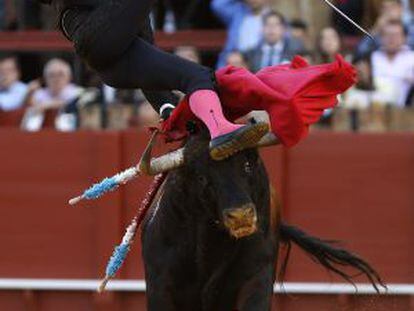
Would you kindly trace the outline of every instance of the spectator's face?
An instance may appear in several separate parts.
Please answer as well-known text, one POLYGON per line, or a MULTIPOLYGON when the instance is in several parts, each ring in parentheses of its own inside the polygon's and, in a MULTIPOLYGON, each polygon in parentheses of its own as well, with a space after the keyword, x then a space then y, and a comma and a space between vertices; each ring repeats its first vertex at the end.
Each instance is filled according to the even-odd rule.
POLYGON ((401 25, 392 25, 388 24, 390 25, 385 25, 382 31, 381 42, 382 40, 383 48, 387 54, 393 54, 397 52, 402 48, 406 41, 406 37, 405 36, 404 31, 401 25))
POLYGON ((267 0, 246 0, 246 2, 250 7, 253 11, 259 11, 263 9, 267 4, 267 0))
POLYGON ((199 55, 197 51, 194 47, 188 46, 190 47, 178 47, 174 54, 184 59, 194 62, 198 64, 200 63, 200 59, 199 55))
POLYGON ((264 34, 265 41, 270 44, 274 44, 280 42, 278 41, 282 40, 285 33, 285 28, 282 22, 279 17, 273 16, 267 18, 264 24, 263 32, 264 34))
POLYGON ((227 65, 229 65, 241 68, 247 68, 248 67, 244 59, 243 55, 237 52, 232 52, 234 53, 230 53, 227 58, 227 65))
POLYGON ((58 94, 70 83, 71 79, 71 75, 66 66, 62 64, 57 63, 52 66, 49 69, 45 76, 45 78, 46 84, 49 90, 54 94, 58 94))
POLYGON ((327 55, 335 55, 335 54, 340 52, 341 46, 340 39, 338 34, 335 29, 331 28, 326 28, 321 31, 320 42, 320 48, 321 52, 327 55))
POLYGON ((397 1, 392 1, 386 0, 382 2, 381 7, 381 15, 389 19, 394 19, 399 20, 402 18, 403 12, 403 8, 401 4, 397 1))
POLYGON ((10 58, 11 59, 6 59, 0 62, 0 87, 3 88, 7 88, 9 87, 18 80, 20 75, 17 66, 16 62, 14 59, 10 58))

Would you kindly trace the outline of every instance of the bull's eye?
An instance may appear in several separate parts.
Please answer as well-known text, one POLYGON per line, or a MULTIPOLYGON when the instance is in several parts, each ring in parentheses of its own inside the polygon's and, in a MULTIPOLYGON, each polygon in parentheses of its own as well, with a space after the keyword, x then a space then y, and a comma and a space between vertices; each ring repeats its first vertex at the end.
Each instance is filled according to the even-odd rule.
POLYGON ((244 166, 244 170, 247 174, 251 174, 253 171, 252 167, 251 166, 250 162, 245 162, 244 166))
POLYGON ((199 175, 198 174, 197 179, 200 185, 201 184, 202 186, 206 186, 208 183, 208 182, 207 178, 203 175, 199 175))

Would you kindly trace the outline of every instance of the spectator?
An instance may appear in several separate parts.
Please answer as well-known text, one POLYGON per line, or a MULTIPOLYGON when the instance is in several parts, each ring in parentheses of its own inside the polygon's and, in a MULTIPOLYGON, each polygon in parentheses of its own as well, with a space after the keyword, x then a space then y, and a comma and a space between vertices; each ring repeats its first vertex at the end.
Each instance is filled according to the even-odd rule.
POLYGON ((44 72, 44 78, 46 86, 35 91, 30 101, 31 107, 26 114, 23 121, 23 128, 32 131, 39 130, 42 126, 44 118, 44 113, 48 110, 54 110, 59 112, 58 119, 54 121, 58 129, 67 130, 72 130, 76 128, 75 118, 66 118, 65 110, 70 104, 74 103, 81 94, 81 89, 73 84, 71 83, 72 75, 71 69, 68 63, 60 59, 52 59, 45 65, 44 72))
POLYGON ((412 49, 414 46, 414 20, 410 16, 410 14, 405 14, 404 10, 403 1, 399 0, 383 0, 381 4, 380 14, 374 26, 371 31, 371 34, 374 36, 374 40, 366 36, 360 43, 357 48, 356 54, 358 57, 369 54, 376 50, 380 48, 381 44, 381 31, 384 26, 390 21, 398 20, 402 22, 407 30, 407 43, 412 49))
POLYGON ((185 45, 183 46, 179 46, 175 49, 174 54, 180 57, 185 59, 196 63, 199 64, 201 63, 200 55, 199 52, 196 47, 189 45, 185 45))
POLYGON ((299 41, 288 36, 287 33, 286 23, 283 15, 275 11, 271 11, 265 15, 263 19, 263 41, 256 47, 245 54, 250 68, 254 73, 265 67, 277 65, 291 60, 295 54, 301 53, 304 49, 303 44, 299 41))
POLYGON ((20 72, 18 64, 16 57, 12 56, 6 56, 0 60, 0 110, 7 111, 14 110, 18 109, 23 106, 27 93, 28 89, 26 85, 20 81, 20 72))
POLYGON ((262 38, 262 17, 269 11, 268 0, 212 0, 212 8, 215 13, 222 21, 226 26, 228 30, 228 39, 223 51, 219 56, 218 67, 225 65, 226 56, 231 51, 237 50, 243 52, 245 52, 253 48, 258 45, 262 38))
POLYGON ((232 51, 234 52, 230 52, 227 56, 226 63, 226 65, 248 69, 249 69, 245 58, 243 54, 237 51, 232 51))
POLYGON ((137 118, 137 124, 139 128, 145 128, 152 127, 154 128, 159 127, 160 123, 160 119, 159 115, 154 109, 148 101, 144 101, 139 105, 138 109, 137 118))
POLYGON ((383 28, 381 32, 381 39, 382 45, 380 50, 374 52, 371 59, 373 70, 374 83, 377 88, 383 85, 389 86, 393 95, 391 97, 392 103, 400 106, 404 106, 410 89, 413 85, 414 81, 414 52, 410 50, 406 44, 406 32, 404 26, 399 19, 394 21, 389 21, 383 28))
POLYGON ((334 28, 329 27, 322 29, 317 39, 316 49, 317 57, 316 61, 319 63, 323 63, 332 62, 335 58, 335 54, 341 53, 342 45, 340 37, 337 31, 334 28))
POLYGON ((296 39, 302 43, 306 48, 309 48, 310 43, 309 42, 309 32, 308 25, 305 21, 298 19, 291 21, 290 26, 290 33, 291 37, 296 39))
POLYGON ((382 102, 383 96, 375 89, 373 80, 371 60, 369 56, 354 59, 353 64, 357 71, 358 75, 358 80, 354 87, 353 87, 345 93, 345 99, 343 103, 346 108, 355 109, 368 109, 373 102, 382 102))
POLYGON ((383 0, 381 4, 380 13, 380 15, 377 20, 375 25, 374 26, 373 31, 379 34, 384 25, 385 25, 391 20, 402 20, 403 14, 403 8, 402 1, 400 0, 383 0))
POLYGON ((45 65, 44 72, 44 76, 46 87, 38 90, 33 94, 32 104, 35 109, 39 111, 43 111, 49 109, 60 109, 64 107, 79 96, 80 90, 78 87, 71 83, 72 77, 72 71, 68 63, 60 59, 52 59, 45 65))
POLYGON ((371 91, 375 89, 373 81, 372 70, 372 66, 370 57, 364 57, 362 58, 357 58, 353 60, 353 64, 357 71, 358 80, 355 86, 357 88, 360 90, 371 91))

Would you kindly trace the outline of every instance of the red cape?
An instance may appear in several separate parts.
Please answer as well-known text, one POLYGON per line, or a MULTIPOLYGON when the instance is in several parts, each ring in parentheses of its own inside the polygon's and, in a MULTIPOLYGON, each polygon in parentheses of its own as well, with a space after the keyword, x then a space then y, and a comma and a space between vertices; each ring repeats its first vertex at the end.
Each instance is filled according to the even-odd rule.
MULTIPOLYGON (((356 82, 356 70, 338 54, 335 63, 311 66, 303 58, 296 56, 290 64, 270 67, 265 68, 256 74, 251 73, 245 69, 229 66, 217 71, 216 75, 219 88, 219 93, 226 117, 232 121, 254 110, 265 110, 270 117, 272 131, 284 145, 289 147, 296 144, 307 135, 309 126, 319 120, 324 110, 335 107, 337 103, 337 96, 345 91, 356 82)), ((197 119, 190 109, 187 96, 179 105, 167 121, 163 125, 163 129, 170 138, 181 136, 186 132, 186 125, 188 121, 197 119)))

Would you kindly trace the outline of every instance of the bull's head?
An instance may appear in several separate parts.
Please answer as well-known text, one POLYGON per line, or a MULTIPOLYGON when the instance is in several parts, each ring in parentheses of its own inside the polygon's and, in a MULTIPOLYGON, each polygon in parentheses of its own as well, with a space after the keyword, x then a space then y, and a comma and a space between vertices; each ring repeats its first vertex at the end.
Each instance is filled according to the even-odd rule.
MULTIPOLYGON (((154 141, 154 136, 149 144, 140 162, 140 171, 147 174, 152 175, 181 167, 186 180, 186 189, 176 189, 176 191, 182 191, 193 197, 193 203, 204 206, 203 211, 210 214, 210 219, 215 219, 217 223, 227 229, 232 236, 239 239, 254 234, 258 228, 258 202, 262 202, 268 190, 268 181, 264 166, 255 148, 243 151, 223 161, 215 161, 210 158, 208 150, 208 135, 198 135, 187 142, 186 147, 158 158, 151 158, 151 152, 154 141)), ((271 145, 277 143, 274 135, 270 134, 259 143, 257 147, 271 145)))

